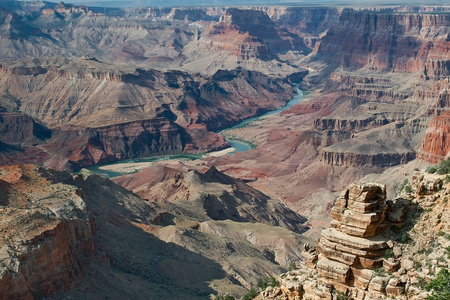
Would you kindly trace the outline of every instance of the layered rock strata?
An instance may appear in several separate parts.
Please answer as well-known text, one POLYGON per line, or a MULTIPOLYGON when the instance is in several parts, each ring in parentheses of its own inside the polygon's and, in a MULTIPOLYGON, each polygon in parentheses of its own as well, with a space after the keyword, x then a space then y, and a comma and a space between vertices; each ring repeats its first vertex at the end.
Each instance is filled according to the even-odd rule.
POLYGON ((438 163, 447 157, 450 151, 450 111, 445 111, 445 112, 431 120, 429 128, 427 131, 417 156, 421 159, 427 161, 431 163, 438 163))
POLYGON ((383 231, 387 227, 381 225, 385 218, 386 204, 386 191, 384 185, 373 183, 366 183, 362 184, 356 183, 347 188, 338 199, 331 211, 332 220, 331 227, 323 230, 317 248, 320 253, 317 268, 320 276, 335 287, 338 291, 346 292, 355 288, 362 290, 371 289, 376 284, 370 280, 373 274, 372 270, 383 265, 382 255, 389 246, 387 241, 375 236, 383 231))
POLYGON ((445 255, 450 244, 449 224, 450 224, 448 196, 450 192, 450 186, 443 181, 446 175, 438 175, 417 171, 412 174, 410 188, 400 193, 401 198, 385 201, 385 186, 376 183, 352 184, 342 193, 332 210, 332 227, 324 230, 320 239, 317 243, 317 250, 313 247, 304 247, 301 256, 303 260, 298 264, 296 269, 281 275, 280 284, 261 293, 257 299, 286 299, 290 300, 307 299, 362 299, 366 300, 381 299, 426 299, 430 293, 425 290, 426 284, 436 277, 440 270, 450 268, 450 259, 445 255), (390 225, 384 233, 377 233, 385 228, 385 223, 390 225), (345 228, 350 225, 351 231, 345 228))
POLYGON ((427 14, 362 11, 356 11, 349 9, 345 9, 340 16, 339 22, 333 26, 315 47, 317 53, 328 58, 338 65, 348 69, 355 69, 366 67, 372 70, 392 70, 398 72, 420 71, 429 57, 446 59, 447 55, 447 37, 450 18, 449 14, 427 14))
POLYGON ((83 275, 88 267, 88 262, 87 258, 93 254, 94 248, 93 235, 90 220, 83 197, 82 191, 71 185, 52 183, 36 166, 26 165, 19 167, 5 167, 0 170, 0 211, 1 217, 0 226, 2 233, 0 237, 0 299, 40 299, 51 293, 60 292, 74 287, 80 283, 83 275))

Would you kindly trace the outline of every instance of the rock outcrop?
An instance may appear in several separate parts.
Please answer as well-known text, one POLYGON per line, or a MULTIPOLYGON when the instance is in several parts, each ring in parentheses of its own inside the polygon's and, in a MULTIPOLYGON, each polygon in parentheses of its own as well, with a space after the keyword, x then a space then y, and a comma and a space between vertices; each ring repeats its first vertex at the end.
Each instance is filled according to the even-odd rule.
POLYGON ((332 217, 331 228, 323 230, 317 248, 320 254, 317 266, 319 276, 332 285, 337 290, 344 293, 357 289, 357 293, 350 293, 354 295, 359 294, 375 285, 371 280, 373 273, 369 271, 383 266, 383 253, 390 247, 385 239, 374 237, 384 231, 385 225, 381 225, 385 218, 386 202, 386 191, 383 185, 372 183, 360 184, 356 183, 345 190, 337 200, 331 212, 332 217))
MULTIPOLYGON (((304 233, 308 228, 304 225, 306 218, 294 212, 275 199, 272 199, 263 193, 241 181, 222 173, 213 166, 199 171, 193 170, 189 171, 173 168, 157 168, 147 169, 137 173, 111 179, 121 185, 145 199, 159 203, 173 203, 185 206, 201 207, 203 213, 213 220, 231 220, 237 222, 243 222, 260 223, 287 228, 297 233, 304 233), (155 182, 150 182, 148 178, 155 178, 155 182), (146 178, 143 182, 140 178, 146 178)), ((199 212, 191 212, 193 216, 199 212)))
POLYGON ((279 284, 262 292, 256 299, 334 299, 338 298, 353 299, 388 299, 394 297, 398 299, 425 299, 428 294, 424 289, 425 284, 436 276, 440 269, 449 267, 449 259, 440 257, 450 243, 448 207, 449 185, 443 185, 442 179, 445 175, 434 175, 416 172, 412 176, 411 189, 401 194, 401 198, 386 201, 385 186, 374 183, 355 183, 349 186, 337 200, 332 210, 331 228, 324 229, 316 247, 306 247, 302 253, 303 260, 297 269, 281 275, 279 284))
POLYGON ((267 60, 276 58, 279 53, 284 53, 291 50, 310 52, 299 36, 291 33, 287 30, 276 26, 266 13, 260 10, 229 8, 221 17, 218 23, 214 24, 207 28, 200 41, 201 45, 208 47, 208 51, 214 50, 219 51, 229 51, 231 55, 236 56, 243 60, 256 59, 267 60))
POLYGON ((449 155, 450 149, 450 111, 445 111, 445 112, 431 120, 430 124, 423 141, 420 149, 418 152, 418 158, 427 161, 431 163, 438 163, 444 159, 449 155))
MULTIPOLYGON (((190 137, 184 129, 178 125, 164 118, 155 118, 150 120, 125 123, 95 128, 87 128, 79 126, 66 126, 55 131, 53 136, 44 147, 49 152, 55 155, 44 164, 55 169, 62 169, 66 168, 78 170, 83 167, 116 161, 128 158, 149 156, 167 154, 175 154, 182 153, 186 144, 190 142, 190 137)), ((221 148, 226 146, 225 140, 221 143, 211 147, 221 148)))
POLYGON ((0 224, 2 231, 0 242, 0 299, 38 299, 53 293, 67 290, 80 284, 83 276, 89 265, 89 258, 94 252, 92 224, 83 199, 83 194, 81 190, 73 186, 59 183, 53 183, 51 179, 46 178, 46 173, 29 164, 21 167, 5 167, 0 170, 0 201, 2 218, 0 224))
POLYGON ((23 114, 7 112, 2 112, 0 109, 0 141, 10 144, 17 145, 30 145, 43 143, 46 140, 51 137, 51 131, 31 118, 23 114))

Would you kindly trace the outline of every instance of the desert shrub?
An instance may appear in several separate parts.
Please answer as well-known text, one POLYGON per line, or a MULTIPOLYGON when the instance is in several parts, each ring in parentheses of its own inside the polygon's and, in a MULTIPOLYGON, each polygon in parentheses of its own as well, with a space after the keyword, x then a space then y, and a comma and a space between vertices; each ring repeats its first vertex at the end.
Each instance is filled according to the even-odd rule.
POLYGON ((278 285, 279 283, 275 278, 271 276, 270 278, 264 277, 259 278, 257 282, 257 288, 258 286, 261 290, 265 290, 268 287, 274 287, 278 285))
POLYGON ((375 269, 374 270, 374 276, 383 276, 387 275, 387 273, 383 268, 379 267, 375 269))
POLYGON ((274 277, 270 277, 269 284, 269 286, 274 287, 279 285, 279 283, 274 277))
POLYGON ((392 249, 387 249, 384 254, 384 257, 387 261, 387 259, 395 257, 394 256, 394 254, 392 249))
POLYGON ((424 288, 426 284, 426 282, 424 278, 420 277, 416 278, 418 279, 418 285, 420 288, 424 288))
POLYGON ((432 174, 436 173, 437 169, 435 166, 429 166, 428 168, 427 166, 426 172, 430 174, 432 174))
POLYGON ((345 293, 337 291, 338 290, 333 290, 333 292, 332 293, 334 297, 333 298, 337 300, 346 300, 350 299, 345 293))
POLYGON ((408 233, 404 233, 396 240, 399 242, 403 244, 408 244, 411 239, 410 235, 408 233))
POLYGON ((258 294, 256 290, 253 288, 249 290, 249 292, 242 297, 241 300, 251 300, 255 298, 258 294))
POLYGON ((421 270, 422 268, 422 264, 419 262, 415 262, 414 265, 414 269, 417 270, 421 270))
POLYGON ((450 299, 450 273, 447 269, 443 268, 444 269, 441 269, 436 278, 431 280, 424 288, 428 291, 432 291, 431 295, 427 296, 427 300, 443 300, 450 299))
POLYGON ((450 176, 448 175, 446 175, 443 181, 445 185, 446 184, 450 182, 450 176))
POLYGON ((265 290, 269 285, 269 278, 265 277, 260 277, 257 282, 257 288, 258 286, 261 290, 265 290))
POLYGON ((217 295, 215 298, 215 300, 235 300, 235 296, 234 298, 233 296, 226 294, 222 295, 217 295))
POLYGON ((410 193, 412 192, 412 188, 410 184, 406 184, 404 188, 405 192, 410 193))
POLYGON ((405 186, 409 184, 409 180, 407 179, 403 179, 405 180, 401 183, 400 184, 397 189, 397 193, 399 194, 404 190, 405 186))
POLYGON ((437 261, 442 263, 446 263, 447 261, 444 256, 440 256, 436 258, 437 261))
POLYGON ((436 169, 437 174, 443 175, 446 174, 450 173, 450 159, 445 160, 441 161, 441 162, 437 167, 437 171, 436 169))
POLYGON ((445 248, 445 253, 446 253, 448 258, 450 258, 450 246, 449 246, 445 248))
POLYGON ((291 262, 288 268, 288 271, 293 271, 295 268, 296 270, 296 266, 295 262, 291 262))

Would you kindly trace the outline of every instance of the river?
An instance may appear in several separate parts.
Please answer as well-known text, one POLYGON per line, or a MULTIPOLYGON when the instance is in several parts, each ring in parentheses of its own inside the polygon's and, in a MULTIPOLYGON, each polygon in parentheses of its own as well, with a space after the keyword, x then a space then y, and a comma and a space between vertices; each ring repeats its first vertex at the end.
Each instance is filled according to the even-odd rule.
MULTIPOLYGON (((80 173, 89 174, 95 173, 110 178, 137 172, 153 164, 158 161, 171 160, 171 159, 190 160, 206 158, 207 154, 181 154, 177 155, 173 155, 155 156, 143 158, 139 158, 131 159, 104 165, 98 165, 82 169, 80 173)), ((238 128, 241 128, 247 126, 253 122, 261 119, 267 116, 277 114, 288 109, 294 105, 300 103, 303 97, 303 93, 297 86, 296 89, 297 93, 285 106, 258 116, 249 118, 229 128, 225 129, 220 132, 230 144, 234 150, 227 153, 227 155, 237 152, 242 152, 247 151, 255 147, 252 143, 236 139, 228 135, 227 131, 238 128)))

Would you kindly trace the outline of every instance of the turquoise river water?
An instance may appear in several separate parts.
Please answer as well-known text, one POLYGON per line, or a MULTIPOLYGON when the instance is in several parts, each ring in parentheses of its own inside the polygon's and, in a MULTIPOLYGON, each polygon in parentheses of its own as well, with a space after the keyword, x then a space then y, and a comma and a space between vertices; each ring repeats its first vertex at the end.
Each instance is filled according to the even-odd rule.
MULTIPOLYGON (((300 103, 303 97, 303 92, 297 87, 296 89, 297 93, 285 106, 258 116, 246 119, 239 123, 229 128, 223 130, 218 133, 223 134, 226 139, 235 150, 227 154, 228 155, 237 152, 242 152, 250 150, 253 145, 244 141, 231 138, 232 137, 227 137, 226 131, 233 129, 240 128, 247 126, 253 122, 270 115, 277 114, 288 109, 294 105, 300 103)), ((125 173, 108 170, 104 169, 105 166, 134 163, 153 162, 175 159, 186 160, 192 160, 204 158, 204 154, 179 154, 177 155, 173 155, 155 156, 143 158, 138 158, 126 160, 109 164, 92 166, 82 170, 82 172, 93 173, 109 177, 110 178, 124 175, 125 173)), ((138 172, 137 168, 134 172, 138 172)), ((125 172, 128 174, 131 172, 125 172)))

